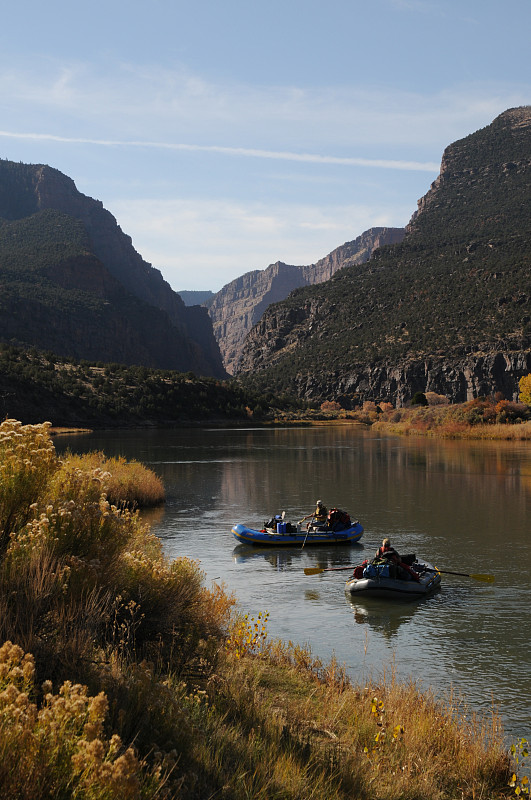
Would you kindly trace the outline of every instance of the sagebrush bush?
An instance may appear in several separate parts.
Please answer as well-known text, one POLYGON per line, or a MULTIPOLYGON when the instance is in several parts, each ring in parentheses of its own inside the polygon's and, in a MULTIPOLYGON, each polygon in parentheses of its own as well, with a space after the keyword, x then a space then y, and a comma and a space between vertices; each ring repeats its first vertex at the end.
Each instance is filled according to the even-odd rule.
POLYGON ((48 488, 50 478, 58 467, 59 463, 49 433, 50 423, 23 426, 18 420, 6 419, 0 426, 0 556, 4 553, 8 545, 11 532, 21 527, 32 515, 31 505, 41 499, 48 488))
POLYGON ((148 772, 131 747, 125 748, 116 733, 107 739, 104 729, 108 708, 107 698, 102 692, 91 698, 84 686, 67 681, 54 693, 50 681, 43 685, 44 699, 39 708, 31 698, 35 693, 33 656, 24 652, 19 646, 7 641, 0 648, 0 785, 3 797, 13 800, 32 800, 36 797, 79 798, 95 800, 139 800, 149 784, 153 790, 159 780, 148 772))

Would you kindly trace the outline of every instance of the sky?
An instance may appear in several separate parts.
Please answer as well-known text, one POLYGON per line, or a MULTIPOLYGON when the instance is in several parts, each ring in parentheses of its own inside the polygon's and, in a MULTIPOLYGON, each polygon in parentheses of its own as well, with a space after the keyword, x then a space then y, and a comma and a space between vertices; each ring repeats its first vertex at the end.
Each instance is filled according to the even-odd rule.
POLYGON ((175 290, 218 290, 236 277, 280 260, 295 265, 310 265, 373 226, 405 226, 438 173, 444 147, 485 126, 506 109, 531 103, 531 0, 268 0, 267 4, 249 0, 91 0, 90 4, 69 0, 20 0, 3 8, 0 30, 0 157, 18 162, 48 164, 71 177, 81 192, 103 202, 142 257, 156 267, 175 290))

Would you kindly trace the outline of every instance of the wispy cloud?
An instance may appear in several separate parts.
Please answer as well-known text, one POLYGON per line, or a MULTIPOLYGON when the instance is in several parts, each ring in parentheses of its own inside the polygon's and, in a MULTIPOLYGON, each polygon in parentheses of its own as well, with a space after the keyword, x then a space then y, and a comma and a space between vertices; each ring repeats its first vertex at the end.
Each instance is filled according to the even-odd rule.
POLYGON ((224 148, 223 152, 293 160, 293 154, 300 160, 345 159, 334 163, 361 165, 360 158, 384 162, 404 162, 406 170, 418 162, 432 162, 446 144, 487 123, 507 107, 521 104, 529 94, 529 86, 480 84, 455 86, 429 94, 355 83, 318 87, 250 85, 236 81, 214 82, 181 67, 170 68, 109 62, 104 65, 68 64, 46 60, 18 68, 11 63, 0 70, 0 103, 10 110, 10 126, 41 135, 49 141, 55 133, 57 142, 77 140, 89 143, 181 148, 224 148), (298 152, 300 142, 305 142, 303 153, 298 152), (356 150, 356 162, 349 160, 356 150))
POLYGON ((127 147, 196 152, 215 153, 225 155, 308 163, 406 170, 434 172, 438 170, 439 164, 432 162, 407 161, 388 159, 373 159, 358 157, 346 157, 326 155, 311 153, 301 153, 215 145, 205 145, 167 142, 101 139, 94 139, 79 137, 67 137, 44 133, 33 133, 17 132, 0 130, 0 137, 24 140, 35 140, 72 144, 84 144, 108 147, 127 147))

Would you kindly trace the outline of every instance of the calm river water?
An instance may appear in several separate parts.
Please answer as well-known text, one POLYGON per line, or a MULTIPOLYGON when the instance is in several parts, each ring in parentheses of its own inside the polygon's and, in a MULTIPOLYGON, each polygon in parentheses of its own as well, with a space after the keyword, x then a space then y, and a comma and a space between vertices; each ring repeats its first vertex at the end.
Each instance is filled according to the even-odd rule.
POLYGON ((237 595, 243 609, 251 614, 269 611, 268 635, 311 646, 314 656, 325 659, 334 654, 356 681, 394 669, 400 678, 412 677, 444 698, 450 690, 465 698, 471 710, 488 711, 495 703, 503 716, 508 742, 524 736, 531 740, 531 658, 529 617, 531 606, 531 446, 527 443, 435 441, 422 438, 379 437, 354 425, 309 427, 106 432, 56 440, 56 447, 81 452, 94 449, 143 461, 163 478, 168 496, 165 506, 148 515, 169 556, 185 556, 200 560, 206 582, 222 582, 237 595), (380 600, 350 601, 343 592, 348 571, 305 576, 305 566, 344 566, 371 557, 385 535, 401 553, 415 552, 442 570, 495 574, 495 584, 444 574, 441 592, 418 603, 390 604, 380 600), (256 549, 238 544, 231 534, 232 525, 241 521, 258 528, 272 515, 286 510, 286 519, 294 522, 312 511, 318 497, 329 507, 341 507, 363 523, 365 532, 360 544, 324 548, 256 549))

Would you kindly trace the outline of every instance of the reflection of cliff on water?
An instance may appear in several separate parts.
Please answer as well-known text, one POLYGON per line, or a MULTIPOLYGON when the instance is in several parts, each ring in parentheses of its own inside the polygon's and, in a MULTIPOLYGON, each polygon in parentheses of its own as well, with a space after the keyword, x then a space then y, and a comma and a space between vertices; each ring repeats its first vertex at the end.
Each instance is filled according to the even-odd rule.
POLYGON ((397 633, 402 624, 411 622, 422 603, 429 602, 430 598, 423 598, 414 601, 390 602, 384 599, 374 598, 353 598, 349 595, 346 595, 347 602, 351 608, 355 622, 362 625, 368 624, 375 632, 383 634, 386 639, 391 640, 397 633))
POLYGON ((531 452, 528 442, 521 442, 498 440, 469 440, 428 438, 416 436, 399 437, 400 446, 399 451, 392 446, 396 439, 382 439, 382 448, 386 453, 386 460, 394 466, 440 475, 461 475, 466 480, 474 481, 478 475, 485 477, 492 476, 498 485, 503 482, 505 488, 515 490, 523 488, 529 491, 531 487, 531 452))

